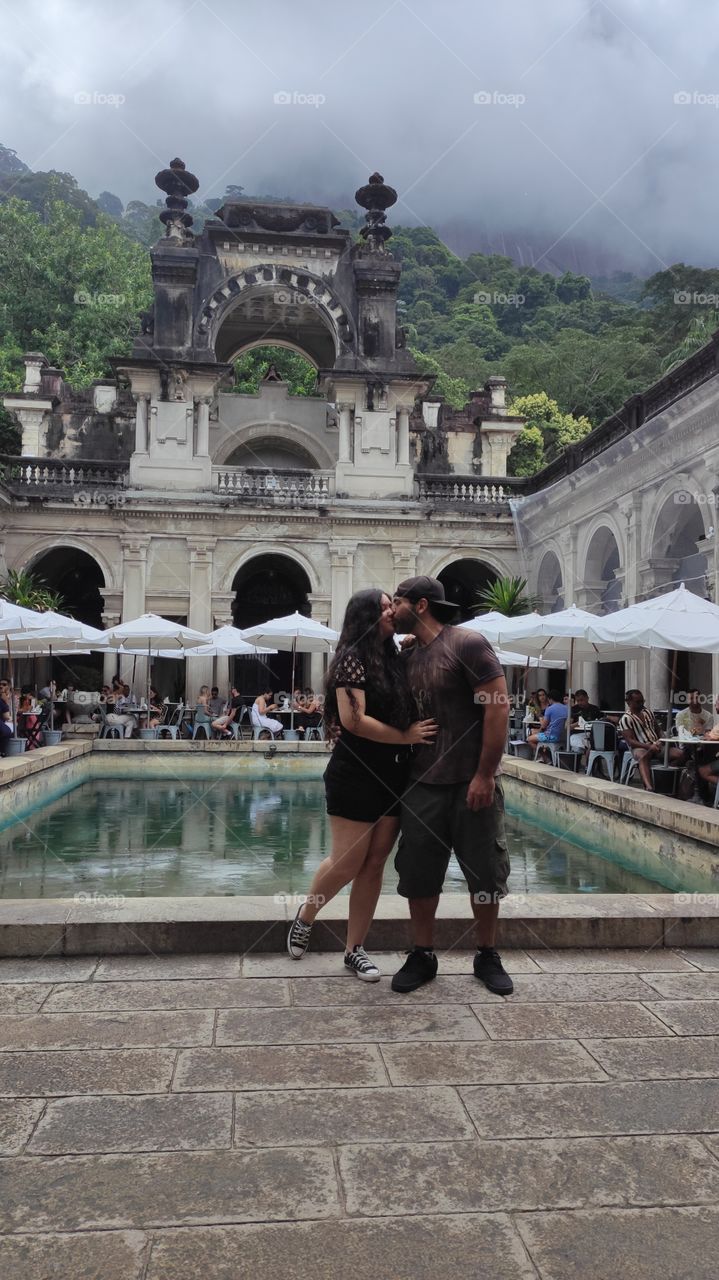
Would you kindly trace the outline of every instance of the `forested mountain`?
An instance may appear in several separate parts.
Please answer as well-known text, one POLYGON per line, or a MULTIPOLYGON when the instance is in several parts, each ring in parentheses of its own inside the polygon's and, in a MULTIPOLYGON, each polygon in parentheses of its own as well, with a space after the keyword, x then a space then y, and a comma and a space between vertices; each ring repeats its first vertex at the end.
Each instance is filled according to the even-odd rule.
MULTIPOLYGON (((512 453, 512 469, 518 474, 529 474, 706 341, 719 324, 719 269, 698 269, 680 263, 643 281, 625 271, 597 279, 568 272, 560 276, 515 264, 509 256, 473 253, 463 259, 452 253, 432 229, 396 227, 389 247, 403 265, 399 310, 409 345, 423 368, 436 374, 435 392, 457 407, 493 373, 507 376, 516 412, 527 415, 529 424, 512 453)), ((109 374, 108 356, 128 353, 139 314, 151 301, 149 246, 163 234, 158 214, 164 203, 123 202, 109 191, 93 200, 68 173, 32 173, 10 149, 0 147, 0 392, 20 389, 23 376, 22 353, 40 349, 78 388, 109 374)), ((243 390, 255 386, 270 357, 282 368, 297 393, 308 394, 314 385, 311 374, 299 357, 257 350, 238 360, 236 385, 243 390)), ((221 198, 191 207, 196 233, 225 199, 247 194, 233 186, 221 198)), ((0 453, 17 444, 6 417, 0 421, 0 453)), ((356 233, 362 216, 354 210, 339 213, 342 224, 356 233)))

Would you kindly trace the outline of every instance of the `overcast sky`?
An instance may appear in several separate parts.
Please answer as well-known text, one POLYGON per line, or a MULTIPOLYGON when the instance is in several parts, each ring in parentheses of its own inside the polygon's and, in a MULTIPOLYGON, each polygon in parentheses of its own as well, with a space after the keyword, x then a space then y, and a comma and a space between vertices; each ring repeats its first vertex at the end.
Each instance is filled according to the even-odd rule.
POLYGON ((92 195, 108 189, 124 200, 158 198, 153 174, 177 154, 201 179, 200 195, 221 195, 226 184, 342 205, 375 168, 401 193, 393 222, 466 225, 535 238, 539 267, 552 260, 557 244, 575 238, 613 250, 636 267, 656 271, 677 260, 715 266, 719 261, 717 198, 719 183, 719 66, 715 0, 444 0, 265 0, 17 0, 0 0, 4 36, 0 53, 1 143, 14 149, 31 168, 69 170, 92 195))

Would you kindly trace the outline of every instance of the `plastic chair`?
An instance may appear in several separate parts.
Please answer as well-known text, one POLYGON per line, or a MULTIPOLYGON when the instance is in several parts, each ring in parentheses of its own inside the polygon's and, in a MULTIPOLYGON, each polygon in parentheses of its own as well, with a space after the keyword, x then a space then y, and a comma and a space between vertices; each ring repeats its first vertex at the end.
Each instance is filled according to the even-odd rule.
POLYGON ((544 749, 549 749, 551 756, 552 767, 558 765, 558 754, 562 747, 561 742, 553 742, 540 743, 537 745, 534 756, 534 761, 537 761, 540 754, 544 749))
POLYGON ((608 721, 599 720, 592 723, 590 727, 590 750, 586 770, 587 776, 592 776, 595 763, 599 761, 604 763, 609 781, 613 781, 616 767, 617 751, 616 747, 617 737, 616 727, 608 721))
POLYGON ((634 758, 631 751, 627 751, 622 760, 619 780, 621 785, 628 785, 631 779, 638 770, 638 762, 634 758))
POLYGON ((521 738, 517 739, 510 739, 508 744, 509 754, 521 759, 532 760, 532 749, 525 739, 521 738))
POLYGON ((99 737, 100 739, 105 738, 110 739, 115 738, 120 739, 124 737, 123 728, 119 725, 108 724, 106 706, 104 702, 100 702, 99 707, 101 719, 101 727, 99 737))
POLYGON ((202 720, 203 721, 195 721, 192 728, 192 740, 196 739, 200 731, 204 733, 206 740, 210 740, 212 736, 212 731, 211 722, 202 720))
POLYGON ((160 724, 157 728, 157 737, 161 740, 163 733, 169 733, 173 741, 177 740, 180 732, 180 727, 182 715, 184 707, 181 701, 175 708, 172 713, 169 720, 160 724))
POLYGON ((313 739, 324 741, 325 737, 325 732, 323 723, 316 726, 309 726, 305 731, 305 741, 309 741, 313 739))

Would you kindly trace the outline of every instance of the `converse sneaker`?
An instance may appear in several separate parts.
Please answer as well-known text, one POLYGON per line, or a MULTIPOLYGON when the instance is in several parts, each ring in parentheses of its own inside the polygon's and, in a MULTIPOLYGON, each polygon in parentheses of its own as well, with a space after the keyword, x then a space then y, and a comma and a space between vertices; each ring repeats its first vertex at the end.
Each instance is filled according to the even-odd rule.
POLYGON ((287 942, 287 949, 290 956, 296 960, 301 960, 308 948, 313 924, 308 924, 301 920, 300 915, 301 906, 300 906, 288 933, 287 942))
POLYGON ((492 948, 482 948, 475 953, 473 967, 475 976, 486 985, 491 992, 501 995, 507 995, 512 993, 514 989, 512 979, 506 972, 503 966, 498 952, 492 948))
POLYGON ((433 950, 416 947, 407 953, 407 958, 403 966, 392 978, 391 987, 396 993, 407 993, 413 991, 435 978, 438 970, 438 962, 433 950))
POLYGON ((353 972, 358 979, 368 982, 380 981, 381 973, 378 967, 369 957, 363 947, 358 945, 344 955, 344 965, 347 972, 353 972))

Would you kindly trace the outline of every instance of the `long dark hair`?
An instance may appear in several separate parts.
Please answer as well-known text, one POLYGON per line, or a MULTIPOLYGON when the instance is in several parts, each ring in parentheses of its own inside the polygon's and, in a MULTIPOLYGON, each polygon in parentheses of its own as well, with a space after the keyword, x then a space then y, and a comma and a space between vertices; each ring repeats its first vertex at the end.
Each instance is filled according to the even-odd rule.
POLYGON ((358 659, 364 669, 368 689, 383 708, 382 721, 400 729, 408 728, 416 717, 416 710, 405 671, 405 665, 399 654, 393 636, 383 640, 378 629, 381 613, 381 599, 386 593, 376 587, 355 592, 348 602, 336 651, 326 676, 325 721, 330 731, 340 728, 335 681, 339 667, 349 655, 358 659))

